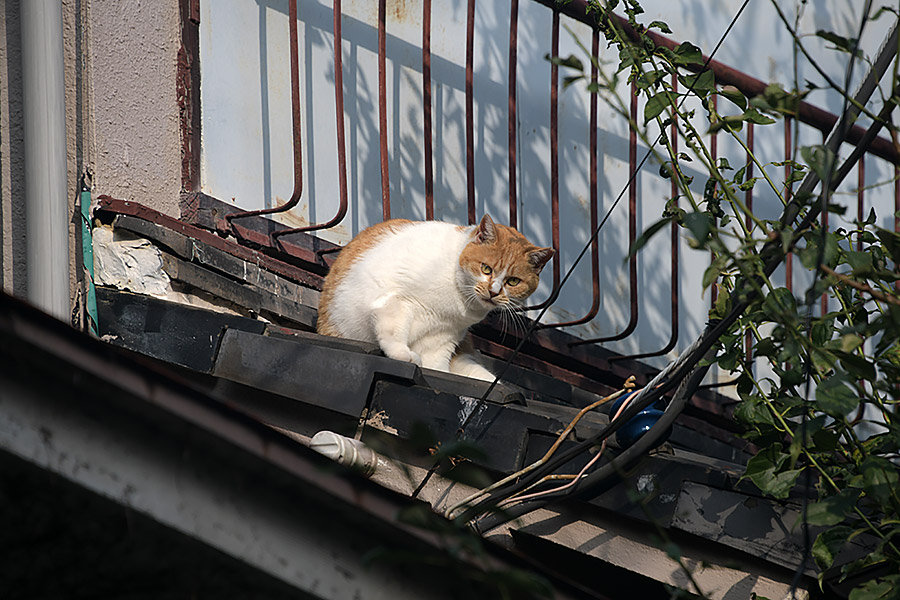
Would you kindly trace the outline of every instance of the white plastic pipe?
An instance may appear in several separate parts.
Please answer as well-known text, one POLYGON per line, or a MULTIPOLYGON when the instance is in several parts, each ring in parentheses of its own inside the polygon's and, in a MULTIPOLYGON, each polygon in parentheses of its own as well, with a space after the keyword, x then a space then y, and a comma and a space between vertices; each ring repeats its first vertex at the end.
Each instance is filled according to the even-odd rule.
POLYGON ((345 437, 330 431, 320 431, 314 435, 310 442, 310 448, 324 455, 342 465, 354 468, 358 470, 368 477, 374 474, 378 466, 378 455, 370 448, 358 440, 345 437))
POLYGON ((25 166, 27 288, 29 301, 42 310, 58 318, 69 321, 69 264, 65 100, 62 3, 58 0, 28 0, 21 3, 21 16, 25 166))

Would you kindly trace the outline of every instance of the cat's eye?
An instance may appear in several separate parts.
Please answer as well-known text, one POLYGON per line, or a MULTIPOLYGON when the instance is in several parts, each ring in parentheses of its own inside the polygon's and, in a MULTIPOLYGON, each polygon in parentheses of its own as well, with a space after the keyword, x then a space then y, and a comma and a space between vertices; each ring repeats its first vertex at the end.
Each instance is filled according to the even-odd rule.
POLYGON ((493 270, 489 265, 482 263, 481 268, 482 273, 489 275, 492 274, 493 270))
POLYGON ((510 277, 506 280, 506 284, 513 287, 518 285, 521 283, 521 279, 516 277, 510 277))

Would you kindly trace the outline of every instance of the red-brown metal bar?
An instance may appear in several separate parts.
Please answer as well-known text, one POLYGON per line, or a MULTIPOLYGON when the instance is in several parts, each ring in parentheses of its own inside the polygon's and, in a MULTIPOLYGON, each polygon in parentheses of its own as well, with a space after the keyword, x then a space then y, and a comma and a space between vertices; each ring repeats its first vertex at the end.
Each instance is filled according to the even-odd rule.
MULTIPOLYGON (((791 131, 792 121, 790 117, 785 117, 784 122, 784 152, 786 164, 785 165, 785 181, 789 181, 792 173, 792 167, 789 161, 792 160, 792 142, 791 131)), ((785 286, 789 291, 793 290, 792 255, 789 251, 785 257, 785 286)), ((784 194, 785 203, 790 202, 792 194, 792 184, 788 184, 785 189, 784 194)))
POLYGON ((467 186, 468 223, 473 224, 477 223, 475 193, 474 170, 474 93, 473 88, 474 36, 475 0, 468 0, 467 17, 466 57, 465 78, 465 115, 466 121, 465 125, 466 145, 467 186))
POLYGON ((516 102, 517 82, 516 78, 517 68, 517 34, 518 12, 518 0, 511 0, 510 19, 509 52, 509 81, 508 104, 508 145, 509 167, 509 227, 518 228, 517 205, 516 134, 517 129, 516 102))
POLYGON ((863 240, 862 240, 864 228, 861 224, 865 217, 864 215, 865 161, 865 154, 858 160, 858 178, 857 201, 857 219, 860 224, 858 227, 856 246, 856 251, 862 251, 863 247, 863 240))
POLYGON ((432 99, 431 76, 431 14, 432 0, 423 0, 423 40, 422 44, 423 60, 423 94, 424 124, 425 196, 425 214, 426 220, 434 220, 433 162, 432 125, 432 99))
MULTIPOLYGON (((754 166, 752 154, 754 150, 754 123, 748 123, 747 130, 747 144, 748 150, 746 157, 747 167, 745 173, 745 180, 751 179, 753 175, 753 168, 754 166)), ((751 186, 745 193, 745 205, 749 213, 745 217, 745 226, 750 233, 754 225, 751 217, 753 210, 753 187, 751 186)), ((751 330, 745 330, 744 335, 744 347, 745 357, 749 365, 752 360, 752 352, 753 342, 751 330)))
POLYGON ((230 223, 237 219, 253 216, 285 212, 291 210, 299 203, 302 193, 303 186, 302 167, 302 141, 300 98, 298 36, 298 17, 296 0, 289 0, 289 44, 291 75, 292 138, 294 165, 294 185, 292 194, 288 201, 281 206, 230 214, 224 218, 230 223))
MULTIPOLYGON (((558 64, 551 62, 550 110, 550 146, 551 224, 552 247, 556 250, 553 259, 551 293, 545 301, 536 305, 528 307, 528 310, 538 310, 555 301, 559 290, 561 263, 559 231, 559 160, 558 137, 558 64)), ((557 57, 559 53, 559 35, 560 23, 558 10, 553 10, 551 48, 551 57, 557 57)))
MULTIPOLYGON (((713 164, 716 164, 718 157, 718 132, 714 132, 711 134, 710 145, 710 150, 713 164)), ((718 289, 716 284, 719 278, 716 278, 712 283, 710 287, 711 294, 710 299, 710 304, 711 308, 715 306, 718 295, 718 289)), ((711 99, 713 111, 717 111, 717 100, 718 96, 714 94, 711 99)), ((710 249, 710 264, 715 260, 715 252, 710 249)))
MULTIPOLYGON (((598 223, 599 194, 598 189, 598 165, 597 142, 598 120, 598 99, 596 93, 591 93, 590 103, 589 149, 590 153, 589 171, 590 179, 590 232, 593 233, 597 229, 598 223)), ((599 310, 600 302, 599 253, 599 236, 593 236, 591 249, 592 304, 586 315, 578 319, 566 322, 547 325, 551 327, 560 327, 577 325, 589 322, 596 316, 599 310)), ((592 56, 599 56, 599 31, 595 28, 592 38, 592 56)), ((592 61, 591 76, 592 83, 596 84, 599 77, 597 64, 592 61)))
MULTIPOLYGON (((636 328, 638 320, 637 255, 633 254, 629 260, 629 277, 630 319, 625 329, 618 333, 610 336, 580 340, 571 344, 572 346, 621 340, 629 336, 636 328)), ((628 192, 629 196, 629 249, 633 247, 637 236, 636 214, 637 210, 637 184, 636 180, 637 162, 637 139, 635 127, 631 126, 629 133, 629 173, 630 179, 628 192)), ((631 122, 636 124, 638 120, 638 95, 636 86, 633 82, 631 87, 630 118, 631 122)))
POLYGON ((391 218, 389 171, 388 164, 387 115, 386 80, 386 0, 379 0, 378 13, 378 49, 379 69, 378 74, 379 96, 379 122, 382 198, 383 220, 387 220, 391 218))
POLYGON ((284 235, 327 229, 336 226, 345 218, 348 207, 348 197, 346 159, 342 67, 342 11, 341 0, 334 0, 333 8, 335 95, 336 128, 339 180, 339 205, 336 215, 325 223, 290 229, 275 231, 271 233, 271 238, 275 240, 284 235))
MULTIPOLYGON (((615 362, 623 360, 634 360, 665 355, 677 346, 679 331, 679 247, 678 225, 673 218, 670 228, 670 279, 671 325, 670 338, 664 347, 654 352, 649 352, 632 355, 611 358, 609 362, 615 362)), ((678 156, 678 128, 673 119, 670 132, 670 136, 674 156, 678 156)), ((670 192, 677 209, 679 191, 676 176, 672 173, 670 192)), ((673 91, 677 92, 677 78, 673 75, 672 82, 673 91)), ((676 163, 672 168, 681 169, 676 163)))

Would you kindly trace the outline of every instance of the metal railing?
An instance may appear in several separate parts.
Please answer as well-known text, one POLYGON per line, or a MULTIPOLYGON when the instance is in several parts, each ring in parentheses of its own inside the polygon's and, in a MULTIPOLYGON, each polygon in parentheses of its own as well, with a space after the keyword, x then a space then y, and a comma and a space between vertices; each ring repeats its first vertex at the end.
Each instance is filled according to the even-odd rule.
MULTIPOLYGON (((341 24, 342 18, 341 0, 333 0, 335 97, 340 196, 337 214, 325 222, 292 229, 281 229, 268 234, 271 247, 278 248, 279 240, 294 234, 332 228, 341 223, 347 214, 347 159, 344 141, 344 103, 341 24)), ((557 250, 551 269, 552 286, 548 300, 532 308, 540 308, 557 295, 562 275, 560 220, 559 65, 552 63, 550 73, 549 137, 550 209, 549 219, 553 248, 557 250)), ((521 222, 517 184, 517 73, 519 0, 509 0, 507 93, 509 194, 508 224, 516 228, 521 222)), ((429 220, 435 217, 432 97, 432 1, 423 0, 422 31, 422 85, 424 126, 420 136, 424 155, 424 214, 429 220)), ((291 199, 278 207, 227 215, 234 234, 240 238, 242 231, 234 227, 235 222, 246 217, 288 211, 296 206, 303 191, 299 73, 297 45, 297 0, 288 0, 290 21, 291 101, 293 120, 294 189, 291 199)), ((465 71, 465 121, 466 209, 469 223, 476 223, 473 55, 476 43, 474 30, 476 0, 467 0, 465 71)), ((379 0, 377 15, 378 49, 378 123, 381 170, 382 217, 391 218, 386 77, 386 0, 379 0)), ((673 221, 670 232, 670 335, 664 347, 620 358, 635 359, 664 355, 677 347, 679 332, 679 232, 673 221)), ((589 135, 590 228, 596 229, 600 215, 598 149, 598 98, 593 93, 589 101, 590 118, 589 135)), ((618 341, 634 335, 639 319, 639 278, 637 256, 628 259, 628 325, 614 334, 571 342, 571 346, 618 341)), ((559 6, 552 0, 530 0, 547 6, 552 12, 550 56, 559 56, 560 21, 563 16, 594 26, 585 0, 573 0, 559 6)), ((567 328, 588 323, 597 317, 601 302, 599 242, 595 237, 590 246, 591 296, 586 314, 565 321, 546 324, 544 328, 567 328)), ((714 60, 708 62, 718 85, 736 86, 747 98, 761 94, 768 84, 714 60)), ((827 134, 839 117, 802 101, 796 116, 798 122, 827 134)), ((900 156, 889 139, 875 137, 866 150, 872 157, 900 165, 900 156)), ((636 178, 631 178, 628 191, 628 243, 633 246, 637 235, 638 195, 636 178)), ((857 217, 863 220, 866 202, 865 159, 858 162, 857 217)), ((792 159, 794 119, 783 119, 784 160, 792 159)), ((636 173, 638 139, 632 129, 628 141, 628 174, 636 173)), ((854 125, 847 137, 847 144, 858 144, 864 140, 865 129, 854 125)), ((786 288, 794 285, 793 260, 788 256, 784 272, 786 288)), ((654 32, 646 33, 659 45, 674 49, 676 43, 654 32)), ((637 123, 639 104, 633 87, 630 105, 631 119, 637 123)), ((746 145, 754 152, 754 124, 747 125, 746 145)), ((594 27, 591 46, 595 57, 600 51, 599 32, 594 27)), ((900 210, 900 178, 893 185, 895 210, 900 210)), ((709 142, 713 158, 717 158, 719 150, 717 134, 713 133, 709 142)), ((753 189, 745 191, 745 204, 753 210, 753 189)), ((639 39, 626 20, 620 23, 626 34, 639 39)), ((669 138, 677 148, 678 130, 673 124, 669 138)), ((753 163, 747 155, 747 177, 753 177, 753 163)), ((900 217, 894 217, 894 230, 900 230, 900 217)), ((674 199, 679 193, 673 181, 671 193, 674 199)), ((597 67, 592 66, 591 78, 598 78, 597 67)), ((749 336, 745 342, 748 354, 752 351, 749 336)), ((790 175, 791 165, 786 163, 785 174, 790 175)), ((827 226, 827 214, 821 218, 827 226)), ((712 303, 716 300, 713 286, 712 303)))

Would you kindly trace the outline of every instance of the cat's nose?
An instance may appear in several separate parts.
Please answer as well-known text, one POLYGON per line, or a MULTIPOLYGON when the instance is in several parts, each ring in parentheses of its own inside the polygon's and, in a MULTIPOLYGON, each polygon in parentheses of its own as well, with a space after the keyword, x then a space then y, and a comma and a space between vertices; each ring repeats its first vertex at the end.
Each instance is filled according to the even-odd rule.
POLYGON ((499 295, 500 291, 499 290, 495 292, 493 289, 489 289, 490 298, 493 298, 499 295))

